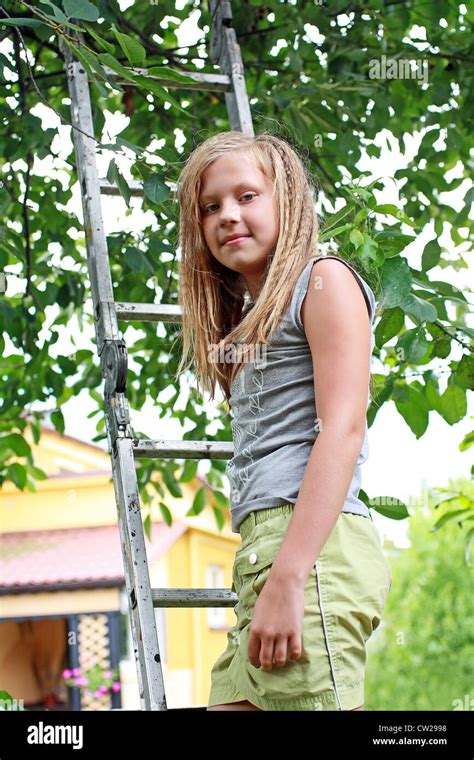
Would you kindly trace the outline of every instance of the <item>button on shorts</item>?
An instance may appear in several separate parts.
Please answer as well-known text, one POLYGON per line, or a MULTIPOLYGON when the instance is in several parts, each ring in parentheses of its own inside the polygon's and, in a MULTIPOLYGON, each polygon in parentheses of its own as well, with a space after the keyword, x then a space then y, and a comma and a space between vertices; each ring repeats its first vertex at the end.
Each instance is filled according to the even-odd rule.
POLYGON ((347 512, 341 512, 305 583, 305 605, 302 629, 302 656, 297 660, 288 660, 282 668, 275 665, 268 671, 252 665, 248 658, 248 640, 254 605, 270 573, 273 561, 285 536, 294 508, 293 503, 256 511, 246 516, 239 529, 242 541, 237 550, 232 571, 232 589, 239 596, 234 610, 237 622, 227 633, 227 647, 212 667, 208 706, 246 700, 263 710, 351 710, 364 704, 364 681, 367 656, 366 643, 380 623, 392 581, 390 566, 385 557, 377 530, 371 518, 347 512))

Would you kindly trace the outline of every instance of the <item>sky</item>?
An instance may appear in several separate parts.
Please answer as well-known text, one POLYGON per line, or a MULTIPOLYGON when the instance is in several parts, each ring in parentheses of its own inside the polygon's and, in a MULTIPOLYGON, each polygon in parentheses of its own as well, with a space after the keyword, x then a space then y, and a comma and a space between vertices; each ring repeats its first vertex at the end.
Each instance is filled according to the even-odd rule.
MULTIPOLYGON (((362 469, 362 486, 369 496, 391 496, 405 501, 410 511, 426 501, 426 488, 447 487, 449 479, 468 476, 470 468, 469 450, 463 453, 459 451, 459 443, 472 428, 472 396, 471 405, 466 419, 451 427, 435 412, 431 410, 428 431, 417 440, 391 401, 383 405, 369 431, 369 457, 362 469)), ((365 156, 357 166, 372 173, 373 177, 384 177, 384 190, 378 194, 378 203, 400 203, 397 183, 393 178, 394 172, 410 161, 423 134, 407 137, 400 152, 398 144, 387 130, 383 130, 374 141, 383 148, 379 159, 365 156)), ((146 224, 156 227, 153 211, 141 212, 141 199, 132 197, 130 213, 121 198, 104 196, 102 206, 106 234, 125 229, 138 230, 146 224)), ((63 406, 67 434, 89 442, 96 434, 97 416, 90 420, 86 417, 96 406, 85 391, 63 406)), ((153 438, 182 439, 184 431, 177 421, 160 419, 156 408, 151 401, 140 411, 132 409, 132 427, 153 438)), ((75 317, 67 328, 63 328, 59 340, 51 349, 51 355, 69 354, 80 348, 91 348, 92 328, 87 328, 81 333, 75 317)), ((386 537, 399 547, 407 546, 407 520, 394 521, 372 512, 382 540, 386 537)), ((195 10, 176 32, 179 45, 192 45, 203 36, 196 24, 200 11, 195 10)), ((415 243, 403 252, 411 266, 419 268, 421 255, 426 242, 436 236, 430 223, 415 243)), ((107 113, 103 140, 109 142, 127 126, 129 119, 120 113, 107 113)), ((55 172, 67 182, 60 160, 49 157, 35 162, 34 171, 49 176, 55 172)), ((436 268, 430 270, 430 279, 445 279, 462 289, 465 285, 466 273, 436 268)), ((70 127, 59 126, 59 137, 55 138, 52 148, 62 156, 68 155, 71 149, 70 127)), ((459 209, 464 195, 470 184, 467 179, 455 192, 441 194, 441 200, 459 209)), ((40 103, 32 111, 41 118, 44 128, 58 125, 57 115, 40 103)), ((73 197, 66 207, 82 221, 82 211, 78 183, 74 187, 73 197)), ((458 252, 466 249, 465 244, 456 250, 446 230, 439 241, 447 247, 453 260, 458 252)), ((7 297, 24 288, 24 281, 13 276, 8 283, 7 297)), ((99 175, 104 178, 110 160, 115 154, 98 156, 99 175)), ((116 160, 126 177, 130 177, 128 158, 123 157, 116 160)), ((186 138, 178 128, 175 133, 175 146, 181 150, 186 138)), ((184 409, 187 396, 186 384, 182 383, 178 404, 184 409)), ((306 33, 316 42, 319 33, 316 27, 307 24, 306 33)), ((374 356, 372 366, 372 372, 386 371, 374 356)), ((210 419, 217 416, 214 404, 205 404, 210 419)), ((131 345, 135 331, 133 327, 127 330, 127 343, 131 345)), ((447 175, 448 179, 459 175, 460 167, 454 167, 447 175)), ((460 351, 456 346, 449 359, 459 359, 460 351)), ((209 463, 204 461, 199 464, 201 473, 207 471, 209 463)), ((161 143, 155 139, 148 150, 159 149, 161 143)), ((446 386, 446 376, 440 375, 441 392, 446 386)), ((57 246, 56 260, 66 266, 57 246)), ((123 10, 133 3, 124 1, 120 3, 123 10)), ((54 306, 48 308, 51 319, 56 312, 54 306)), ((214 423, 209 435, 217 431, 218 423, 214 423)), ((197 67, 202 67, 202 60, 193 59, 197 67)), ((165 334, 160 324, 157 328, 158 335, 165 334)), ((49 332, 45 326, 41 335, 47 336, 49 332)), ((454 313, 452 304, 448 304, 448 312, 454 313)), ((160 401, 172 392, 160 394, 160 401)), ((414 326, 408 318, 408 326, 414 326)), ((85 307, 90 312, 90 303, 85 307)))

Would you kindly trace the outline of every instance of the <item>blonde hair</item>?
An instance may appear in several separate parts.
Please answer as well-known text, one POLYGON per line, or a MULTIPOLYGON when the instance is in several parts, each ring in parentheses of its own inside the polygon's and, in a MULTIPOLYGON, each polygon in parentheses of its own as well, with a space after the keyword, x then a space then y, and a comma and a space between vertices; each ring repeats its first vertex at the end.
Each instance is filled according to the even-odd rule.
POLYGON ((179 243, 181 252, 178 299, 182 310, 182 336, 183 350, 176 377, 180 374, 189 357, 186 369, 194 362, 198 391, 202 396, 201 385, 214 400, 217 384, 222 389, 229 403, 231 384, 242 362, 210 361, 210 352, 214 347, 224 350, 231 345, 255 346, 268 343, 290 303, 296 282, 309 259, 318 254, 318 216, 316 210, 316 184, 303 156, 283 137, 264 131, 253 137, 239 131, 224 131, 211 136, 198 145, 189 156, 178 178, 176 192, 180 208, 179 243), (252 309, 242 317, 246 284, 242 275, 222 265, 212 254, 204 238, 199 200, 203 171, 219 158, 231 152, 237 152, 253 162, 270 182, 277 202, 279 228, 276 246, 269 253, 260 291, 252 309))

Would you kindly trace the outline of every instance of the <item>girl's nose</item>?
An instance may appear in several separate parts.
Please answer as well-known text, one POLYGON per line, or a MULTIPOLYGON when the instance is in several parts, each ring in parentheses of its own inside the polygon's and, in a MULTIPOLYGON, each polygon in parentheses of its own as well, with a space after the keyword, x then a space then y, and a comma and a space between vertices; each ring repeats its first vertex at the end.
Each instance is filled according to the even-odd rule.
POLYGON ((240 218, 240 208, 238 203, 232 203, 222 205, 220 213, 220 219, 223 221, 238 219, 240 218))

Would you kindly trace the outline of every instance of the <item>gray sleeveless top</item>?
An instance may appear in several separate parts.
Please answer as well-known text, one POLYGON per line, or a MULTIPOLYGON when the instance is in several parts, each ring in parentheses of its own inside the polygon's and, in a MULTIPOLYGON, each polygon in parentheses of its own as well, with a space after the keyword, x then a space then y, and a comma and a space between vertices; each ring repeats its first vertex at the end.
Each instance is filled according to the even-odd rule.
MULTIPOLYGON (((369 285, 348 263, 336 256, 314 256, 309 259, 296 284, 290 305, 261 354, 256 350, 252 360, 242 364, 231 385, 232 427, 234 455, 227 463, 226 472, 231 486, 230 499, 232 531, 238 533, 240 524, 250 512, 290 503, 295 504, 312 447, 318 435, 317 429, 312 356, 301 318, 300 309, 308 288, 313 264, 320 258, 336 258, 352 271, 364 295, 369 312, 371 327, 371 354, 374 346, 374 325, 375 297, 369 285)), ((361 485, 361 466, 368 456, 368 432, 366 423, 364 440, 342 511, 371 517, 369 510, 358 496, 361 485)), ((250 303, 244 309, 244 313, 254 305, 250 303)))

